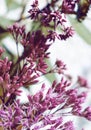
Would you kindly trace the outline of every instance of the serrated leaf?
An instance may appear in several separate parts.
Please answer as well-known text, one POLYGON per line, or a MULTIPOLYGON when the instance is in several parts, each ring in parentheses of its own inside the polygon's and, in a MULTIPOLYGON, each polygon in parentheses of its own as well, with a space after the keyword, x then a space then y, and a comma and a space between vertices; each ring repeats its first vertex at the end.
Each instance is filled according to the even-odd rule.
POLYGON ((76 20, 71 17, 69 17, 70 22, 74 28, 77 33, 78 35, 79 33, 79 35, 84 41, 90 45, 91 45, 91 33, 83 23, 76 22, 76 20))
POLYGON ((17 1, 13 0, 6 0, 6 3, 8 11, 16 9, 21 6, 17 1))

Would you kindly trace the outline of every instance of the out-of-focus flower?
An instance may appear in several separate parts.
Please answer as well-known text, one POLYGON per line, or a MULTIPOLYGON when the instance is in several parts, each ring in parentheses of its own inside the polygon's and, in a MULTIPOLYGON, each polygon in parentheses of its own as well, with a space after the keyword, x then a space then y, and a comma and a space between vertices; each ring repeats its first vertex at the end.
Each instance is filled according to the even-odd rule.
POLYGON ((69 14, 74 13, 75 13, 75 9, 76 5, 79 1, 80 0, 63 0, 62 5, 62 12, 65 13, 69 14))
POLYGON ((91 106, 88 107, 83 111, 81 115, 83 116, 81 117, 84 117, 90 121, 91 121, 91 106))
POLYGON ((5 50, 4 49, 4 48, 0 47, 0 57, 5 50))
MULTIPOLYGON (((10 32, 13 36, 13 37, 15 40, 17 42, 19 41, 19 37, 20 39, 23 35, 24 37, 25 31, 25 26, 19 26, 18 22, 17 24, 16 22, 14 25, 8 27, 8 31, 10 31, 10 32)), ((18 44, 19 43, 17 43, 17 44, 18 44)))
POLYGON ((52 68, 46 73, 53 73, 64 74, 64 72, 67 68, 66 69, 66 64, 63 63, 62 60, 56 60, 55 65, 54 64, 53 68, 52 68))
POLYGON ((84 77, 80 76, 78 76, 78 78, 77 82, 78 82, 80 86, 87 88, 89 88, 88 82, 84 77))

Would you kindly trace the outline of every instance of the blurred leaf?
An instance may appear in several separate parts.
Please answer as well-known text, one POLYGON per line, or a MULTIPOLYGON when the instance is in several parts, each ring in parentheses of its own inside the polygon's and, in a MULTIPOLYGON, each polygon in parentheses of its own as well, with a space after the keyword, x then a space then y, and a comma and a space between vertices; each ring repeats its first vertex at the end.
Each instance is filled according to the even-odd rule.
POLYGON ((0 40, 1 40, 9 35, 9 33, 5 32, 7 33, 0 33, 0 40))
POLYGON ((2 27, 0 25, 0 40, 1 40, 7 36, 8 35, 8 31, 2 27))
POLYGON ((22 125, 18 125, 20 126, 17 126, 16 130, 22 130, 22 125))
POLYGON ((56 74, 51 73, 53 74, 49 74, 45 75, 45 77, 50 83, 54 83, 52 82, 57 79, 55 75, 56 74))
POLYGON ((15 58, 13 54, 12 53, 4 43, 3 46, 4 47, 6 51, 4 53, 4 57, 8 56, 9 58, 10 59, 15 60, 15 58))
POLYGON ((7 32, 7 30, 0 26, 0 34, 3 33, 7 32))
POLYGON ((0 18, 0 26, 4 29, 5 29, 12 24, 13 24, 14 21, 9 19, 2 16, 0 18))
POLYGON ((76 20, 74 18, 70 17, 69 18, 69 19, 72 25, 81 38, 87 43, 91 45, 91 33, 83 23, 76 22, 76 20))
POLYGON ((3 126, 0 126, 0 130, 4 130, 3 126))
MULTIPOLYGON (((54 83, 52 82, 57 79, 55 73, 49 73, 51 74, 46 74, 45 77, 50 83, 54 83)), ((50 60, 47 60, 46 62, 50 68, 52 68, 52 64, 51 64, 50 60)))
POLYGON ((8 10, 8 11, 16 9, 22 5, 17 2, 18 1, 12 0, 5 0, 8 10))
POLYGON ((40 22, 38 21, 33 21, 31 25, 31 31, 35 31, 41 29, 40 26, 40 22))
POLYGON ((3 89, 1 85, 0 88, 0 97, 3 97, 3 89))

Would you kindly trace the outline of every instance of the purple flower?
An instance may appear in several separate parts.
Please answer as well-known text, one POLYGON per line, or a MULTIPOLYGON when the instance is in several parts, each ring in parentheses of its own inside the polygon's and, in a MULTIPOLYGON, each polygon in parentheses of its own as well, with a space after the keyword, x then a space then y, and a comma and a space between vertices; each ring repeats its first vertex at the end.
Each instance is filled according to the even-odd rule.
MULTIPOLYGON (((38 9, 38 0, 35 0, 32 5, 30 11, 29 9, 30 18, 35 21, 39 21, 41 28, 46 26, 46 32, 43 32, 40 28, 35 31, 31 31, 27 32, 25 26, 23 25, 20 26, 18 23, 16 23, 10 27, 8 29, 12 35, 16 43, 17 47, 20 42, 24 50, 20 57, 20 54, 15 61, 13 59, 10 61, 7 57, 5 58, 0 57, 0 112, 0 128, 7 130, 35 130, 45 129, 54 130, 75 130, 74 123, 68 119, 65 123, 65 117, 76 116, 83 117, 91 121, 91 107, 89 106, 83 110, 82 106, 87 96, 87 91, 80 91, 80 86, 83 87, 88 88, 88 83, 84 78, 79 76, 75 86, 72 86, 70 81, 69 83, 67 75, 63 72, 66 70, 66 66, 61 60, 57 59, 53 67, 49 70, 47 70, 49 66, 46 61, 49 57, 50 52, 48 50, 56 38, 60 40, 65 40, 70 37, 72 37, 74 32, 72 27, 65 26, 66 20, 65 13, 70 13, 75 10, 75 7, 78 1, 76 0, 63 0, 61 8, 55 8, 55 4, 57 1, 53 0, 52 3, 48 3, 43 9, 38 9), (50 85, 49 89, 45 83, 42 84, 41 89, 37 93, 33 95, 29 94, 27 97, 29 102, 21 104, 20 100, 16 100, 17 94, 19 97, 22 91, 19 89, 23 86, 27 88, 30 86, 39 82, 38 78, 43 75, 55 73, 61 74, 61 79, 58 84, 56 80, 50 85), (56 32, 58 27, 60 27, 61 31, 60 33, 56 32)), ((4 49, 0 47, 0 56, 1 56, 4 51, 4 49)), ((17 48, 17 54, 19 52, 17 48)))
POLYGON ((73 127, 73 122, 71 121, 67 122, 63 125, 64 130, 65 129, 66 130, 75 130, 74 125, 73 127))
POLYGON ((38 4, 38 0, 35 0, 31 6, 32 6, 32 9, 29 10, 29 12, 31 16, 30 15, 31 19, 35 19, 38 18, 39 11, 38 4))
POLYGON ((82 113, 82 117, 84 117, 90 121, 91 121, 91 106, 87 107, 82 113))
POLYGON ((78 81, 76 82, 78 82, 80 86, 84 87, 89 88, 88 82, 87 81, 84 77, 80 76, 78 76, 78 81))
MULTIPOLYGON (((37 19, 40 23, 41 27, 44 26, 42 27, 46 27, 47 32, 48 36, 47 36, 51 42, 51 40, 55 41, 56 36, 59 40, 65 40, 71 36, 73 36, 73 31, 72 27, 66 27, 65 25, 66 21, 65 14, 61 13, 63 12, 59 10, 54 10, 54 8, 50 5, 52 4, 49 4, 44 8, 41 10, 38 8, 38 4, 36 4, 36 0, 35 2, 32 6, 32 9, 29 10, 30 16, 30 18, 37 21, 37 19), (56 32, 56 28, 59 27, 60 27, 62 32, 63 33, 59 34, 56 32)), ((69 8, 75 8, 72 6, 75 6, 75 1, 74 4, 72 1, 71 3, 71 7, 69 8)))
POLYGON ((77 4, 79 0, 63 0, 62 5, 62 12, 67 14, 74 13, 75 13, 75 9, 76 5, 77 4))
POLYGON ((4 49, 4 48, 0 47, 0 57, 5 50, 4 49))
POLYGON ((51 88, 49 88, 46 94, 46 96, 44 96, 45 86, 46 88, 45 84, 43 84, 41 90, 34 95, 29 95, 28 98, 29 102, 25 104, 20 104, 19 101, 16 101, 7 107, 5 105, 1 107, 0 112, 0 119, 3 119, 1 120, 0 121, 0 125, 4 127, 2 128, 9 129, 7 128, 11 129, 16 128, 20 126, 22 126, 22 129, 34 129, 32 128, 36 129, 34 130, 47 127, 49 124, 50 128, 49 129, 51 130, 52 128, 59 129, 74 130, 73 122, 71 121, 69 121, 65 123, 63 123, 63 119, 65 118, 65 115, 69 116, 71 115, 82 116, 90 120, 90 107, 86 108, 83 112, 81 106, 85 99, 85 95, 86 96, 84 92, 80 94, 79 94, 77 89, 71 89, 69 86, 70 84, 62 78, 60 82, 60 83, 56 84, 58 83, 54 81, 51 88), (67 111, 63 111, 66 109, 70 108, 72 108, 71 109, 67 111))
MULTIPOLYGON (((19 26, 19 24, 18 23, 15 23, 15 24, 9 27, 8 27, 9 32, 13 35, 13 37, 15 39, 16 42, 18 42, 19 40, 19 38, 25 35, 25 26, 19 26)), ((18 44, 18 43, 17 43, 18 44)))
POLYGON ((18 105, 16 101, 16 103, 11 105, 11 106, 6 107, 2 107, 0 110, 0 117, 1 121, 0 122, 0 126, 3 126, 3 128, 8 129, 18 128, 16 127, 19 125, 23 115, 22 111, 23 112, 19 105, 19 103, 18 105))

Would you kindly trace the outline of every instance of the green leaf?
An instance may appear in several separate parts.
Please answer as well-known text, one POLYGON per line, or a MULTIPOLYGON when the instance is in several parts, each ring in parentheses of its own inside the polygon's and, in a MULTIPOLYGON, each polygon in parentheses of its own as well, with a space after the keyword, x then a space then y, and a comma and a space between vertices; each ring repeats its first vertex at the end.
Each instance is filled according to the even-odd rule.
MULTIPOLYGON (((46 74, 45 77, 50 83, 54 83, 52 82, 57 79, 55 73, 49 73, 51 74, 46 74)), ((51 64, 50 60, 48 60, 46 61, 49 67, 52 68, 52 64, 51 64)))
POLYGON ((0 32, 0 40, 1 40, 9 35, 9 33, 5 32, 7 33, 3 33, 1 34, 0 32))
POLYGON ((35 31, 41 29, 40 26, 40 22, 38 21, 33 21, 31 25, 31 31, 35 31))
POLYGON ((83 23, 81 23, 77 22, 74 18, 70 17, 69 16, 70 23, 71 23, 75 30, 83 40, 87 43, 91 45, 91 33, 83 23))
POLYGON ((12 0, 5 0, 6 2, 7 7, 8 11, 16 9, 22 5, 17 2, 18 1, 12 0))
POLYGON ((5 29, 12 24, 13 24, 14 21, 9 19, 2 16, 0 18, 0 26, 4 28, 5 29))

